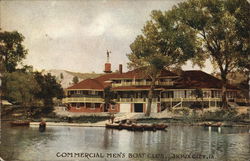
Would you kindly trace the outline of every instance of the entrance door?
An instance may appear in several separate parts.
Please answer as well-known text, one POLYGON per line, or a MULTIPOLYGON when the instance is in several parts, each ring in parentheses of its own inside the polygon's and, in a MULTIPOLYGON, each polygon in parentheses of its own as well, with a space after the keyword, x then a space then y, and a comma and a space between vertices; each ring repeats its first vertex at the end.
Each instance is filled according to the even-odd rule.
POLYGON ((134 112, 143 112, 143 104, 141 103, 135 103, 134 106, 134 112))
POLYGON ((129 113, 132 111, 130 110, 131 108, 131 104, 120 104, 120 112, 129 113))

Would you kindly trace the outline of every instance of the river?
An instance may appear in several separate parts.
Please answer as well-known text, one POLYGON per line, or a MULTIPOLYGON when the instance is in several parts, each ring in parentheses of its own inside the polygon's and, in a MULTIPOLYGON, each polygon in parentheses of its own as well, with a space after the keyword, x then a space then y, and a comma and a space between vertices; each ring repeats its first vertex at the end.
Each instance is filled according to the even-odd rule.
POLYGON ((47 127, 46 132, 40 133, 36 127, 10 127, 6 125, 2 125, 1 132, 1 139, 0 156, 6 161, 76 161, 93 161, 102 161, 106 160, 123 161, 166 161, 170 160, 177 161, 228 161, 249 161, 250 157, 250 137, 249 128, 245 127, 232 127, 211 128, 188 126, 172 126, 168 127, 167 131, 158 131, 134 132, 123 130, 118 130, 106 129, 102 127, 47 127))

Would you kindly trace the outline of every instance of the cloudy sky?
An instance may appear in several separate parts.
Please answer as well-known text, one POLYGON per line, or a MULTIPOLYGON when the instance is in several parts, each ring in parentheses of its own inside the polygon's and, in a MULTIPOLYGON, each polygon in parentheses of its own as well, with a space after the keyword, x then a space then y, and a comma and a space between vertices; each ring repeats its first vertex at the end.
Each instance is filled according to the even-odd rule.
MULTIPOLYGON (((5 0, 0 1, 0 23, 2 30, 12 31, 17 30, 25 36, 25 40, 24 44, 29 51, 25 63, 34 66, 36 70, 47 69, 63 69, 78 72, 95 72, 99 73, 103 71, 103 65, 106 60, 106 49, 112 51, 111 55, 112 71, 118 69, 118 64, 123 64, 125 69, 128 61, 126 54, 131 52, 129 46, 133 41, 137 35, 141 33, 142 27, 149 18, 151 10, 167 10, 182 0, 136 0, 132 1, 126 0, 58 0, 54 1, 42 0, 13 0, 9 1, 5 0)), ((183 69, 192 69, 190 64, 183 69)), ((209 67, 204 71, 211 72, 209 67)))

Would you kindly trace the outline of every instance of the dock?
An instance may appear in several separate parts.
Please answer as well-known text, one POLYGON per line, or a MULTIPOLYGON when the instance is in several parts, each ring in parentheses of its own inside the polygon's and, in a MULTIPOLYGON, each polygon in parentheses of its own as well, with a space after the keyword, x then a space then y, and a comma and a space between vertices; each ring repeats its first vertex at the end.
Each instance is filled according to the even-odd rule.
MULTIPOLYGON (((59 122, 46 122, 46 126, 48 127, 59 126, 64 126, 79 127, 105 127, 105 124, 106 122, 89 123, 75 123, 59 122)), ((39 123, 41 122, 30 122, 30 127, 39 127, 39 123)))

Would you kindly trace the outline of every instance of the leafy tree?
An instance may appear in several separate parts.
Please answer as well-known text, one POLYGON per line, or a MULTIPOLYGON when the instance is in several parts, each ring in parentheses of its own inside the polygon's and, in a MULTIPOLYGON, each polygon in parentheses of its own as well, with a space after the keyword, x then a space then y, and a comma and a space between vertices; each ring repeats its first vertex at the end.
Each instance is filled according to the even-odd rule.
POLYGON ((0 59, 3 61, 4 67, 7 72, 11 72, 15 71, 17 65, 24 59, 27 54, 27 51, 22 44, 23 40, 24 40, 24 36, 16 31, 10 32, 4 31, 0 31, 0 59))
POLYGON ((51 107, 53 104, 53 98, 55 97, 61 99, 59 98, 63 98, 64 94, 64 92, 60 84, 58 82, 57 84, 56 78, 49 73, 44 75, 38 72, 35 72, 35 78, 38 83, 38 84, 42 90, 36 93, 36 97, 40 99, 43 99, 45 107, 51 107))
POLYGON ((73 84, 77 84, 79 82, 79 78, 76 76, 74 76, 72 80, 73 82, 73 84))
MULTIPOLYGON (((201 101, 201 106, 203 109, 203 91, 201 89, 197 88, 196 89, 192 91, 191 95, 192 95, 196 98, 196 102, 197 102, 197 101, 200 97, 201 101)), ((199 108, 200 104, 199 103, 195 103, 194 104, 195 108, 199 108)))
POLYGON ((198 53, 198 62, 202 60, 203 62, 206 58, 210 58, 211 61, 215 68, 219 69, 222 82, 222 104, 223 108, 228 108, 226 97, 226 85, 228 81, 227 77, 229 73, 236 70, 240 68, 249 68, 249 62, 250 62, 247 58, 249 54, 250 50, 250 4, 245 0, 189 0, 189 1, 181 3, 175 8, 176 15, 178 15, 178 19, 176 20, 181 22, 197 33, 195 38, 201 42, 201 48, 203 52, 198 53))
POLYGON ((110 104, 114 104, 116 103, 112 100, 115 98, 115 93, 112 91, 110 86, 109 86, 105 88, 104 89, 104 96, 103 94, 104 100, 104 109, 105 107, 104 111, 107 111, 109 107, 110 104))
POLYGON ((35 95, 35 93, 41 90, 39 87, 39 86, 31 73, 15 72, 11 72, 13 73, 5 73, 4 76, 4 86, 5 84, 4 91, 4 96, 8 99, 13 101, 14 102, 22 104, 20 105, 25 109, 25 113, 27 116, 27 109, 28 109, 34 104, 36 99, 34 95, 35 95))
POLYGON ((163 69, 184 64, 186 60, 193 57, 194 53, 198 50, 196 47, 196 43, 199 43, 195 39, 195 33, 184 25, 175 21, 175 13, 171 11, 164 12, 158 11, 152 11, 151 20, 147 21, 142 31, 141 35, 137 36, 135 40, 130 46, 132 52, 127 55, 129 60, 128 66, 131 68, 143 68, 145 71, 145 75, 151 79, 151 86, 148 95, 148 103, 147 107, 146 116, 150 116, 153 94, 154 96, 155 82, 157 81, 160 74, 163 69))

